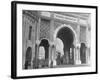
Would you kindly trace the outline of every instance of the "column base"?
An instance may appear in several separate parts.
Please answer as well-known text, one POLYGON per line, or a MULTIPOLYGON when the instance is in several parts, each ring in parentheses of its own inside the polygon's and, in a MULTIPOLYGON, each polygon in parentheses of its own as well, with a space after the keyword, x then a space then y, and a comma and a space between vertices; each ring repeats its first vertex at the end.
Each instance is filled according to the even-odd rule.
POLYGON ((80 60, 76 60, 75 62, 76 66, 77 64, 81 64, 81 61, 80 60))

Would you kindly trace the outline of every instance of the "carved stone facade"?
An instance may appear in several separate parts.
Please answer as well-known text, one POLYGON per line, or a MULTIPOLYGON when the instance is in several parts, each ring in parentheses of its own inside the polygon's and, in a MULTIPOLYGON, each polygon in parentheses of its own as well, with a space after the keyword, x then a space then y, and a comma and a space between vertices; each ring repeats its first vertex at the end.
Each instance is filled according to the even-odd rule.
POLYGON ((41 40, 45 38, 49 40, 50 40, 50 20, 42 19, 41 20, 40 27, 40 31, 39 35, 40 33, 40 38, 39 39, 41 40))
POLYGON ((23 17, 22 15, 23 19, 22 30, 22 45, 23 43, 22 47, 23 51, 22 49, 23 53, 22 55, 23 59, 22 57, 23 61, 22 59, 23 67, 24 69, 25 60, 26 54, 30 54, 28 53, 26 53, 29 47, 30 47, 32 51, 31 55, 30 59, 31 57, 31 62, 32 60, 32 58, 35 57, 35 53, 34 55, 35 51, 35 48, 36 36, 35 37, 36 31, 37 21, 35 17, 33 16, 34 17, 30 16, 31 15, 27 12, 29 11, 23 11, 23 17), (29 32, 30 34, 31 39, 29 39, 29 32), (32 27, 31 30, 31 34, 30 31, 30 27, 32 27))
MULTIPOLYGON (((64 55, 67 55, 66 59, 63 59, 63 64, 70 65, 70 64, 77 65, 82 64, 81 53, 80 54, 81 43, 84 43, 86 48, 87 46, 87 44, 91 40, 87 40, 87 33, 91 34, 90 33, 90 25, 87 20, 90 17, 88 17, 84 19, 84 15, 83 18, 82 18, 75 16, 70 15, 71 13, 68 14, 67 12, 66 14, 51 12, 33 11, 31 11, 23 10, 23 23, 22 32, 23 40, 22 38, 23 46, 22 45, 23 52, 23 56, 22 60, 23 65, 22 65, 24 70, 26 62, 29 67, 26 67, 26 69, 33 68, 38 68, 38 63, 42 63, 46 64, 46 68, 48 66, 49 68, 52 64, 53 66, 52 61, 53 60, 57 57, 56 54, 56 50, 55 39, 60 35, 63 40, 62 40, 66 49, 67 48, 69 49, 67 50, 65 50, 64 54, 66 51, 68 52, 68 56, 67 54, 64 55), (44 48, 48 47, 48 51, 44 54, 48 56, 48 59, 42 62, 38 62, 39 48, 42 44, 43 47, 45 44, 49 45, 44 48), (31 60, 28 64, 26 57, 26 56, 28 53, 30 56, 31 60), (32 51, 32 52, 30 51, 27 53, 27 51, 28 47, 30 47, 32 51), (69 37, 70 44, 67 43, 69 37), (61 35, 61 30, 63 32, 61 35), (62 30, 63 29, 64 27, 64 30, 62 30), (72 39, 72 42, 70 42, 71 41, 72 39), (47 16, 46 14, 47 12, 47 16), (65 33, 64 31, 65 29, 65 33), (68 61, 69 59, 69 63, 68 61), (29 38, 30 37, 32 38, 29 38), (65 39, 67 40, 64 40, 65 39), (68 45, 70 46, 67 46, 68 45)), ((89 59, 90 52, 88 53, 85 53, 85 63, 83 62, 85 64, 89 63, 89 59)), ((90 47, 88 47, 86 51, 87 52, 90 48, 90 47)), ((90 46, 90 44, 88 44, 88 45, 90 46)))

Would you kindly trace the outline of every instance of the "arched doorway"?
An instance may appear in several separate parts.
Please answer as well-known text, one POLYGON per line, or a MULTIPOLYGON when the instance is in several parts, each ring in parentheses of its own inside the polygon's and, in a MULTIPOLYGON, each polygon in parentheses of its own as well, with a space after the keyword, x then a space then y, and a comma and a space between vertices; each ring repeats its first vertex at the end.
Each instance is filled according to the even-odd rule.
POLYGON ((74 38, 72 30, 67 27, 64 27, 62 28, 58 31, 57 36, 59 38, 63 41, 64 47, 64 52, 66 52, 66 50, 69 51, 72 44, 73 44, 74 38))
POLYGON ((64 54, 63 63, 66 64, 74 64, 74 52, 76 41, 76 34, 72 27, 68 25, 63 25, 59 27, 55 30, 54 39, 55 40, 57 39, 55 38, 60 38, 62 41, 64 45, 63 52, 64 50, 64 54))
POLYGON ((42 39, 39 45, 40 46, 38 47, 43 46, 45 50, 45 59, 48 59, 49 57, 49 41, 46 39, 42 39))
POLYGON ((85 43, 81 43, 80 52, 80 59, 82 64, 85 64, 86 62, 86 48, 87 50, 85 43))
POLYGON ((31 67, 31 63, 32 55, 32 48, 30 47, 28 47, 26 51, 25 62, 25 69, 29 69, 27 68, 31 67))
POLYGON ((39 40, 41 41, 39 45, 39 58, 38 56, 39 60, 39 66, 38 64, 39 68, 48 67, 49 57, 49 41, 46 39, 41 39, 43 40, 39 40))

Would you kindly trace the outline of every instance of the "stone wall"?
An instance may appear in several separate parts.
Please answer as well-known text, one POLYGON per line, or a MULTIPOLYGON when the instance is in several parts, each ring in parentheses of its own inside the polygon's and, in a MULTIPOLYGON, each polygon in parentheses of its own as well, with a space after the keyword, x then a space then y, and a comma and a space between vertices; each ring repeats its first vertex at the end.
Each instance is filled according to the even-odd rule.
POLYGON ((37 20, 34 20, 36 19, 30 16, 25 13, 24 12, 23 10, 22 22, 23 20, 22 25, 22 50, 23 48, 22 53, 23 53, 22 56, 22 60, 23 66, 22 67, 24 68, 25 61, 26 51, 28 47, 31 47, 32 49, 32 60, 34 56, 35 58, 35 37, 37 22, 37 20), (31 32, 31 36, 30 37, 32 38, 29 39, 29 30, 30 32, 29 28, 32 27, 31 30, 32 28, 31 32))

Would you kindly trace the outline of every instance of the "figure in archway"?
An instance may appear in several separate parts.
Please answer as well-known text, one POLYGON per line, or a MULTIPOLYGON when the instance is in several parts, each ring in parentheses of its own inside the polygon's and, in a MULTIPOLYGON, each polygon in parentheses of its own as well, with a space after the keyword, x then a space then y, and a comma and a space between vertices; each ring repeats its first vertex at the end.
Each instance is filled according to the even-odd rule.
POLYGON ((60 65, 61 63, 61 58, 64 54, 63 47, 64 49, 64 46, 62 40, 60 38, 56 38, 55 43, 56 47, 56 51, 57 59, 56 57, 57 65, 60 65))

